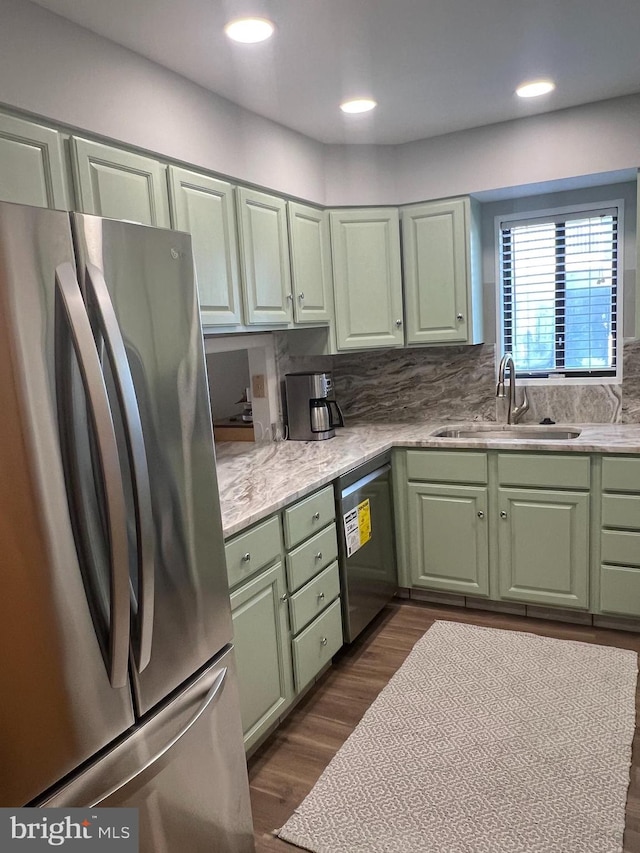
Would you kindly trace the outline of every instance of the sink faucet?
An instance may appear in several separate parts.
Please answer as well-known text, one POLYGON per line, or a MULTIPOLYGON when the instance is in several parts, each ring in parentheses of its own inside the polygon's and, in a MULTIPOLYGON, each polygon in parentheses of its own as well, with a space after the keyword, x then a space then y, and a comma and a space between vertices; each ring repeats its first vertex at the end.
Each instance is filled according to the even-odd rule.
POLYGON ((516 424, 529 408, 529 404, 525 389, 523 389, 523 397, 521 406, 516 405, 516 370, 513 358, 511 353, 505 353, 502 358, 499 366, 498 375, 498 380, 496 392, 496 397, 501 398, 505 398, 505 371, 509 368, 509 392, 507 416, 507 424, 516 424))

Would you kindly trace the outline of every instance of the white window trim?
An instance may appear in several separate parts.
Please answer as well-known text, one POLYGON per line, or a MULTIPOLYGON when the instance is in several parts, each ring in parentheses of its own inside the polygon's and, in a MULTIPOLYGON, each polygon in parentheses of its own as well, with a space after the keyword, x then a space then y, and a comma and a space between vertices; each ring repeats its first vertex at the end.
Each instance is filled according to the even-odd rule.
POLYGON ((518 378, 518 385, 524 386, 614 385, 622 383, 623 342, 624 264, 624 199, 564 206, 555 208, 535 209, 494 216, 494 240, 496 283, 496 347, 495 368, 497 376, 500 361, 504 353, 503 318, 503 288, 500 244, 501 224, 511 222, 516 222, 532 218, 543 218, 547 216, 560 216, 568 214, 617 208, 618 224, 618 265, 616 321, 617 325, 616 348, 616 376, 584 377, 569 376, 558 374, 554 376, 538 378, 518 378))

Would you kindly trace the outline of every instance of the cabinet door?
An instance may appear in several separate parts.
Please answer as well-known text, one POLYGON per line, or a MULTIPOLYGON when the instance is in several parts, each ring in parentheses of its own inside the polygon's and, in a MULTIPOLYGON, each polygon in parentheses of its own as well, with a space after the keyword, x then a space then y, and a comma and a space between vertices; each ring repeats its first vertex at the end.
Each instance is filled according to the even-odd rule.
POLYGON ((299 324, 322 322, 328 322, 333 317, 331 260, 329 234, 328 217, 326 212, 294 202, 289 202, 287 207, 290 239, 291 267, 294 302, 294 321, 299 324))
POLYGON ((62 140, 58 131, 9 116, 0 114, 0 200, 15 203, 47 208, 68 209, 62 140))
POLYGON ((408 483, 408 506, 409 558, 412 585, 435 590, 448 591, 466 595, 489 596, 487 510, 487 488, 478 486, 408 483))
POLYGON ((397 209, 364 209, 330 211, 330 224, 334 281, 337 345, 340 350, 404 346, 404 341, 399 229, 399 219, 397 209))
POLYGON ((175 228, 191 234, 203 325, 236 325, 242 323, 242 314, 239 281, 239 264, 236 231, 235 200, 232 186, 225 182, 180 168, 171 166, 169 170, 169 179, 172 222, 175 228))
POLYGON ((238 188, 240 255, 247 324, 288 324, 292 319, 292 296, 286 211, 286 202, 279 198, 244 188, 238 188))
POLYGON ((507 599, 533 603, 555 605, 567 608, 588 608, 589 526, 589 493, 536 490, 524 490, 501 488, 499 492, 499 560, 500 596, 507 599))
POLYGON ((238 672, 241 712, 245 746, 248 750, 288 707, 293 695, 292 666, 284 567, 278 563, 232 593, 231 600, 235 652, 238 672))
POLYGON ((454 199, 449 201, 425 204, 404 209, 402 215, 403 258, 407 323, 407 344, 470 342, 471 317, 470 278, 471 272, 468 256, 469 202, 465 199, 454 199))
POLYGON ((169 227, 168 195, 165 166, 154 159, 99 143, 73 137, 71 141, 72 160, 78 208, 81 212, 162 227, 169 227))

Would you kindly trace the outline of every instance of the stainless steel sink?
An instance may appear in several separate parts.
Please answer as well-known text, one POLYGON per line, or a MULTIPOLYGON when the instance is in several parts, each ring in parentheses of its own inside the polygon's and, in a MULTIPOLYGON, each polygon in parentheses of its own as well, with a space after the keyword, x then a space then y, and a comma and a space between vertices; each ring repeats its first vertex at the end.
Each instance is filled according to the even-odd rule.
POLYGON ((466 428, 443 428, 432 433, 433 437, 461 439, 502 440, 508 440, 519 439, 523 440, 560 441, 574 439, 580 435, 580 429, 555 429, 544 426, 538 427, 533 426, 529 427, 513 426, 502 428, 494 426, 488 427, 479 426, 466 428))

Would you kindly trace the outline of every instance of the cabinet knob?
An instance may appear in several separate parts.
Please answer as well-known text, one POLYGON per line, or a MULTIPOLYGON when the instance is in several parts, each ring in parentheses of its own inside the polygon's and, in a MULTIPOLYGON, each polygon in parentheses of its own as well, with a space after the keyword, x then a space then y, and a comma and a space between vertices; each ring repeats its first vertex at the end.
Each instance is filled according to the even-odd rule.
POLYGON ((327 638, 326 637, 322 637, 320 641, 320 643, 322 646, 326 646, 328 642, 327 638))
POLYGON ((287 593, 283 593, 280 597, 280 599, 282 602, 286 602, 288 599, 288 595, 287 593))
POLYGON ((507 518, 507 512, 503 510, 504 511, 500 511, 500 518, 505 519, 507 518))
POLYGON ((396 321, 396 327, 399 328, 402 326, 402 320, 398 319, 396 321))
POLYGON ((304 292, 300 292, 298 296, 301 302, 302 301, 303 301, 305 297, 304 292))
POLYGON ((459 321, 463 321, 464 319, 464 318, 463 314, 459 313, 456 315, 456 319, 459 321))
POLYGON ((315 559, 318 560, 322 560, 322 552, 318 552, 315 556, 315 559))
POLYGON ((481 510, 480 509, 477 513, 478 518, 482 519, 483 517, 484 519, 484 512, 481 510))
POLYGON ((320 592, 319 594, 318 592, 317 598, 320 600, 324 600, 325 596, 326 595, 322 592, 320 592))
POLYGON ((249 562, 251 558, 249 551, 242 556, 242 561, 245 562, 249 562))
POLYGON ((314 521, 315 520, 316 521, 320 519, 320 514, 319 512, 315 512, 312 517, 314 521))
POLYGON ((293 301, 293 295, 290 293, 288 293, 286 297, 288 301, 293 301))

